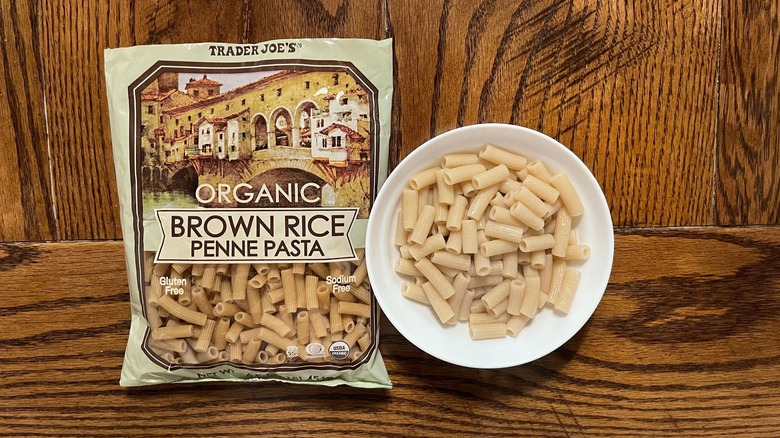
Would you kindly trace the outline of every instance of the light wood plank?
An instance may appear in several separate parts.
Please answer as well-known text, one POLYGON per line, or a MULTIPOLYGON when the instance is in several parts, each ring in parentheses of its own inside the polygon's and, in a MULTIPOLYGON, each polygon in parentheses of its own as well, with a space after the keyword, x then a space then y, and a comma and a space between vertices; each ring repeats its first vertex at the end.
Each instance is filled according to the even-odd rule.
POLYGON ((318 435, 337 436, 350 429, 365 433, 410 435, 553 436, 607 435, 612 436, 726 436, 778 436, 780 430, 780 339, 776 334, 780 302, 780 227, 726 229, 706 228, 618 233, 612 280, 596 313, 578 335, 555 352, 528 365, 501 370, 476 370, 445 364, 412 347, 387 321, 383 321, 381 347, 395 388, 385 391, 272 384, 183 386, 124 391, 117 384, 128 328, 129 310, 121 242, 114 241, 2 246, 0 254, 0 284, 13 284, 0 307, 0 434, 131 436, 241 434, 307 434, 316 429, 318 435), (231 413, 229 421, 213 422, 214 409, 231 413), (300 418, 293 423, 278 420, 292 411, 300 418), (343 414, 333 420, 334 402, 343 414))

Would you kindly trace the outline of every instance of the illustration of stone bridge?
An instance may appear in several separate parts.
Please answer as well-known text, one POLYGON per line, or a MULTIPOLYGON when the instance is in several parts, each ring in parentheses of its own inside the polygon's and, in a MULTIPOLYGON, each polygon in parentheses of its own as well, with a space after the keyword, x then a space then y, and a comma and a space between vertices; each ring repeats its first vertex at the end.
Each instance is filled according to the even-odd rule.
POLYGON ((203 177, 229 181, 235 184, 242 182, 258 186, 261 181, 265 183, 282 182, 286 180, 316 182, 322 187, 323 206, 332 205, 330 200, 335 198, 335 192, 345 185, 360 179, 365 179, 365 191, 368 191, 370 175, 370 161, 352 161, 346 166, 334 166, 329 164, 327 160, 312 159, 309 148, 278 148, 255 151, 251 159, 240 159, 230 160, 211 157, 196 157, 176 162, 170 162, 159 165, 146 165, 141 168, 145 186, 149 183, 159 191, 176 190, 192 194, 203 177))

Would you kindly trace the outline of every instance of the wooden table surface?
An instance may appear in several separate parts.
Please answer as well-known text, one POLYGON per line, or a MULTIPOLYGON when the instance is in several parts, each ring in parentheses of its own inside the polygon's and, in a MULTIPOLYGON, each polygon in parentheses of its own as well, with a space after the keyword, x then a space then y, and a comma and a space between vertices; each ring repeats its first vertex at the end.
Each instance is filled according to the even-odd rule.
POLYGON ((107 436, 289 434, 476 435, 609 436, 780 436, 780 167, 780 9, 777 1, 675 0, 628 2, 605 0, 378 0, 212 1, 0 0, 0 132, 5 133, 0 159, 0 317, 0 435, 107 436), (578 335, 554 353, 527 365, 501 370, 474 370, 449 365, 420 352, 383 320, 381 349, 394 384, 392 391, 271 384, 195 385, 126 390, 117 386, 130 317, 102 65, 102 49, 127 45, 208 41, 250 42, 289 37, 394 37, 396 78, 391 156, 394 163, 432 136, 458 126, 482 122, 508 122, 542 130, 571 148, 590 168, 604 189, 616 228, 616 256, 610 283, 598 310, 578 335))

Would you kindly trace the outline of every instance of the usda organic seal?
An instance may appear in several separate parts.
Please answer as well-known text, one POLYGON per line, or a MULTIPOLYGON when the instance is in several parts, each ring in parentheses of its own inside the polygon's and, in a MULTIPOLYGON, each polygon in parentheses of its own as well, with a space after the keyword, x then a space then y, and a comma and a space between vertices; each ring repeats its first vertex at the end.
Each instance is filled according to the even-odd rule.
POLYGON ((350 349, 349 345, 343 341, 336 341, 330 345, 328 350, 330 355, 335 359, 340 360, 346 359, 349 355, 350 349))

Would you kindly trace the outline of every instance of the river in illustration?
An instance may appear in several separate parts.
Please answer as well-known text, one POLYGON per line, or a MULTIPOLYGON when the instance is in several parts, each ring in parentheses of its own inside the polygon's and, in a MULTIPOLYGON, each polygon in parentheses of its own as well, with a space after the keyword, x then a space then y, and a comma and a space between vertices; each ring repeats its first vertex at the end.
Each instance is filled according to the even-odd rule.
POLYGON ((173 192, 143 192, 143 207, 144 205, 143 217, 144 221, 156 221, 155 210, 159 208, 196 208, 200 206, 196 199, 192 196, 181 192, 171 191, 173 192))

